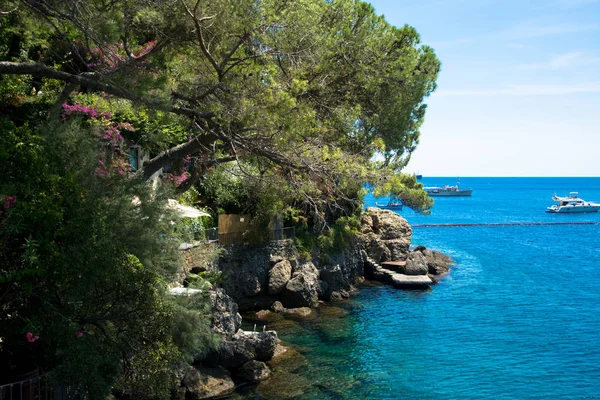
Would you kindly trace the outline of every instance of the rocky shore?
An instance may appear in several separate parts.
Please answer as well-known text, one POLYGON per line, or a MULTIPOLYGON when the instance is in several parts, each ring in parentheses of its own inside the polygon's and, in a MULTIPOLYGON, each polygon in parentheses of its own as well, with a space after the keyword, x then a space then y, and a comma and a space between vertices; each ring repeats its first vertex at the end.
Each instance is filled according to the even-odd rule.
POLYGON ((362 218, 360 232, 346 249, 336 254, 328 254, 327 262, 302 259, 291 241, 277 241, 259 249, 244 246, 228 248, 215 263, 191 268, 220 271, 223 277, 222 283, 208 292, 212 307, 212 330, 223 337, 222 346, 212 353, 197 357, 193 365, 181 371, 180 399, 202 399, 217 398, 233 392, 237 384, 267 381, 280 360, 299 355, 293 350, 282 345, 275 331, 266 329, 273 321, 298 318, 310 318, 320 303, 341 301, 349 298, 359 284, 366 279, 390 283, 400 287, 423 286, 410 284, 418 281, 427 282, 424 286, 437 282, 439 276, 448 272, 452 261, 444 254, 419 246, 411 250, 412 229, 405 219, 391 211, 368 207, 362 218), (240 312, 263 324, 253 331, 240 330, 242 318, 240 312))

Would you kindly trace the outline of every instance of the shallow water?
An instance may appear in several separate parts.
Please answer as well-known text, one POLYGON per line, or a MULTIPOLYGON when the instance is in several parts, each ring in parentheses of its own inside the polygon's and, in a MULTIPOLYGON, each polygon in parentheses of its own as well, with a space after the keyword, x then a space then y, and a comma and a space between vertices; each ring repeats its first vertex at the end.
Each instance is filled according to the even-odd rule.
MULTIPOLYGON (((293 360, 276 366, 272 383, 242 388, 236 398, 360 399, 537 398, 600 398, 600 248, 597 244, 600 229, 598 225, 535 226, 426 228, 414 229, 413 243, 446 252, 456 260, 451 273, 429 291, 400 291, 384 285, 365 284, 351 301, 322 308, 316 317, 303 321, 289 321, 272 325, 284 341, 295 346, 299 354, 293 360)), ((472 198, 437 198, 431 216, 416 215, 408 209, 399 212, 413 224, 462 223, 600 221, 600 214, 562 215, 544 213, 553 193, 564 195, 577 190, 583 199, 600 201, 600 178, 461 178, 461 186, 474 189, 472 198)), ((424 178, 424 185, 455 184, 453 179, 424 178)), ((367 206, 376 200, 367 198, 367 206)))

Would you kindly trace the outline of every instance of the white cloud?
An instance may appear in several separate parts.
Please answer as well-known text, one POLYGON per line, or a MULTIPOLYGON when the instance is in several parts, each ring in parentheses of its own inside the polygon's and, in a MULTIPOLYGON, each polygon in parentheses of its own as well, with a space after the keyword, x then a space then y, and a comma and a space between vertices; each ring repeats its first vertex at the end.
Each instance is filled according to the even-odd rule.
MULTIPOLYGON (((450 48, 476 42, 495 40, 512 41, 516 41, 526 39, 533 39, 554 36, 560 36, 569 34, 587 32, 600 30, 600 24, 579 24, 557 23, 552 24, 529 21, 525 21, 505 29, 485 34, 473 35, 469 37, 457 38, 431 42, 430 45, 434 48, 450 48)), ((523 44, 510 43, 506 46, 516 48, 525 48, 523 44)))
POLYGON ((537 38, 575 33, 599 30, 600 25, 596 24, 568 24, 564 23, 558 24, 536 24, 529 22, 525 22, 516 25, 504 31, 498 32, 497 36, 507 39, 516 39, 537 38))
POLYGON ((529 64, 523 66, 524 69, 535 70, 561 70, 571 68, 593 65, 600 63, 600 57, 594 56, 577 51, 567 53, 555 56, 545 62, 529 64))
POLYGON ((548 85, 509 85, 500 88, 482 89, 450 90, 441 90, 432 96, 495 96, 499 95, 516 96, 546 96, 565 95, 581 93, 600 93, 600 81, 594 82, 576 84, 548 85))

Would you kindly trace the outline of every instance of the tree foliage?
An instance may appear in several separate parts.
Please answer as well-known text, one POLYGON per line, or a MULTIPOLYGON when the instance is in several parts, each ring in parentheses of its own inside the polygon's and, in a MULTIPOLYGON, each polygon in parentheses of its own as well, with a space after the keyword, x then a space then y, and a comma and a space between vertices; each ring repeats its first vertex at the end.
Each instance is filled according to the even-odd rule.
MULTIPOLYGON (((190 130, 193 141, 171 141, 171 148, 155 156, 140 173, 148 177, 165 165, 189 156, 195 158, 190 179, 181 184, 181 190, 187 189, 216 163, 235 160, 253 165, 256 180, 276 174, 291 183, 305 207, 322 215, 339 199, 344 199, 344 188, 352 182, 370 180, 377 183, 381 171, 400 172, 417 145, 426 107, 422 100, 434 90, 440 64, 431 48, 421 45, 418 33, 410 25, 399 28, 390 25, 366 3, 354 0, 248 1, 217 0, 211 1, 171 0, 157 3, 145 0, 101 1, 23 1, 6 5, 16 10, 4 17, 6 30, 17 32, 20 49, 28 49, 26 60, 7 50, 0 66, 0 73, 29 75, 68 82, 67 95, 78 86, 129 101, 138 106, 169 112, 182 117, 181 124, 190 130), (33 39, 24 34, 32 27, 33 22, 43 25, 43 33, 33 39), (373 164, 372 157, 377 153, 383 156, 383 162, 373 164)), ((410 190, 397 189, 424 207, 410 190)), ((5 46, 9 49, 16 46, 12 41, 5 46)))

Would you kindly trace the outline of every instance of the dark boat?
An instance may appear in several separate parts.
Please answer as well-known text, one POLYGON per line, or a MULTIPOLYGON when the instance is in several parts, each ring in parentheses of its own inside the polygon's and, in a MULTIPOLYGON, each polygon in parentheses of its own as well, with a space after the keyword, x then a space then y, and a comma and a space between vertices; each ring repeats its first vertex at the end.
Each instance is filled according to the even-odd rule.
POLYGON ((402 210, 403 206, 403 202, 396 200, 390 200, 387 204, 383 205, 383 204, 376 203, 375 205, 376 207, 381 209, 398 210, 402 210))
POLYGON ((455 186, 446 185, 445 187, 424 187, 423 189, 427 192, 428 196, 432 197, 436 196, 445 197, 472 196, 472 189, 460 189, 459 184, 460 180, 458 178, 455 186))

